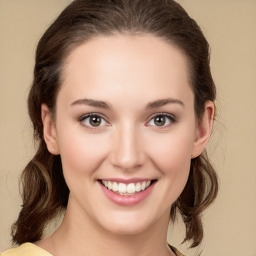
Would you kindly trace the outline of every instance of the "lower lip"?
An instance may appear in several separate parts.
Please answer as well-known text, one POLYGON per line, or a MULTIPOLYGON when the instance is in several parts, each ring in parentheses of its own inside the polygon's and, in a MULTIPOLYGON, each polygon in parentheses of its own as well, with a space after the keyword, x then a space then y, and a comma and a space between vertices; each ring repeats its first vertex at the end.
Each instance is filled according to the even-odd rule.
POLYGON ((147 188, 145 190, 138 192, 133 195, 121 195, 114 192, 108 189, 99 181, 100 186, 102 189, 107 198, 108 198, 113 202, 119 205, 125 206, 129 206, 137 204, 141 202, 151 193, 156 182, 155 182, 147 188))

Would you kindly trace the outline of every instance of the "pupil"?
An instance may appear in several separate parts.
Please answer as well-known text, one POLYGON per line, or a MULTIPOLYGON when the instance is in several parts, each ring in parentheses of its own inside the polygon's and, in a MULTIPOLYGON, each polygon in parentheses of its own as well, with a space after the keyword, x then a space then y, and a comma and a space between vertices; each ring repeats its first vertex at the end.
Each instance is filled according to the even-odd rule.
POLYGON ((163 116, 157 116, 156 118, 155 116, 154 122, 156 126, 163 126, 165 123, 165 117, 163 116))
POLYGON ((101 124, 101 120, 100 117, 94 116, 93 115, 90 119, 90 121, 89 121, 91 125, 95 127, 100 125, 101 124))

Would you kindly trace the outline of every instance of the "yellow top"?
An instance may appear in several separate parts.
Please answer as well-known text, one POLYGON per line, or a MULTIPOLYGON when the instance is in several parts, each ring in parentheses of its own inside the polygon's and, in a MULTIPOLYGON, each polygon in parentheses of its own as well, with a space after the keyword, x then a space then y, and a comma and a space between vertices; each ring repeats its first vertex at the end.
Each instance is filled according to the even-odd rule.
POLYGON ((53 255, 32 243, 25 243, 19 246, 20 247, 10 249, 0 254, 0 256, 53 256, 53 255))
MULTIPOLYGON (((0 256, 53 256, 53 255, 41 248, 32 243, 25 243, 19 246, 20 247, 10 249, 0 254, 0 256)), ((177 256, 184 256, 184 255, 180 253, 177 249, 171 246, 172 250, 174 251, 177 256)))

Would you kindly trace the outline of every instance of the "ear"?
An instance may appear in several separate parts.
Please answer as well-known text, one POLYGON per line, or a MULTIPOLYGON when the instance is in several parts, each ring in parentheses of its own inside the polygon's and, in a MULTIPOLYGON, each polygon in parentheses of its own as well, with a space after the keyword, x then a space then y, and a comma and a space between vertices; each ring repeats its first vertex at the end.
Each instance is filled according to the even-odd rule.
POLYGON ((43 129, 44 139, 47 146, 49 152, 55 155, 57 155, 59 154, 59 150, 57 142, 56 131, 55 125, 53 120, 51 112, 46 104, 42 104, 41 109, 41 116, 43 124, 43 129))
POLYGON ((206 146, 211 134, 213 122, 214 112, 214 105, 212 101, 207 101, 205 104, 204 114, 203 114, 202 118, 198 121, 197 130, 195 141, 193 147, 191 158, 194 158, 198 156, 203 152, 206 147, 206 146))

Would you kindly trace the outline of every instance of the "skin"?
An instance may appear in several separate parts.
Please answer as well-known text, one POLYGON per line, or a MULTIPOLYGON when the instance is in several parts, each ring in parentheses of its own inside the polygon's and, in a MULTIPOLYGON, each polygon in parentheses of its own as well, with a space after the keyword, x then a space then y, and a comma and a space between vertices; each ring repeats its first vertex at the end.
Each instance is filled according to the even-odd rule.
POLYGON ((109 37, 97 37, 74 49, 68 57, 63 75, 63 82, 57 98, 55 120, 46 105, 42 105, 42 118, 44 125, 44 137, 49 151, 53 154, 61 154, 64 175, 70 192, 67 210, 61 226, 50 237, 35 243, 56 256, 75 255, 122 255, 126 256, 159 255, 175 255, 166 246, 166 239, 170 208, 181 193, 188 179, 191 158, 198 156, 204 149, 211 133, 214 107, 212 102, 206 102, 203 118, 198 122, 194 112, 194 97, 189 80, 187 59, 179 49, 159 38, 149 35, 132 36, 128 35, 117 35, 109 37), (136 205, 126 206, 118 205, 109 200, 101 190, 98 179, 119 178, 135 178, 158 179, 149 197, 136 205), (97 113, 103 116, 100 126, 90 128, 90 119, 81 120, 81 116, 90 113, 97 113), (110 108, 89 105, 85 98, 105 102, 110 108), (155 115, 161 116, 165 120, 163 125, 157 126, 155 115), (165 99, 173 100, 160 106, 152 103, 165 99), (164 117, 162 112, 172 116, 174 120, 164 117))

